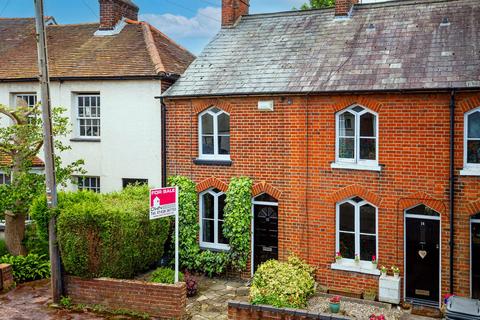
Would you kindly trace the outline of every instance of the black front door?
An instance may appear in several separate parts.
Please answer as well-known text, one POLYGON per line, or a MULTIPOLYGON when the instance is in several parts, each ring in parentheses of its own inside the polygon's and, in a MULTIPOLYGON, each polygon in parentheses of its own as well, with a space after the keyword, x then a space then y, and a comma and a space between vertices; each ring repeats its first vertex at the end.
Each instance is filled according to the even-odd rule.
POLYGON ((278 259, 278 206, 254 204, 254 272, 259 265, 268 260, 273 259, 278 259))
POLYGON ((471 227, 472 242, 471 245, 471 284, 472 298, 476 299, 480 299, 480 222, 472 222, 471 227))
POLYGON ((407 216, 406 219, 405 236, 406 254, 405 268, 406 286, 405 291, 406 299, 418 304, 438 306, 439 300, 439 279, 440 273, 439 269, 440 247, 440 221, 433 219, 412 218, 407 216))

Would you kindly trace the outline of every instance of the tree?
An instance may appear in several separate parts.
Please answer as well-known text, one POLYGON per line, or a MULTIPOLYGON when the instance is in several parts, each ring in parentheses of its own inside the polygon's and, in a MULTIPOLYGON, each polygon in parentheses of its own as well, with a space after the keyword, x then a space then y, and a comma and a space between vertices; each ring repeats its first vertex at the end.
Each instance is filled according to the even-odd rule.
POLYGON ((305 10, 322 8, 331 7, 335 5, 335 0, 310 0, 309 3, 304 3, 300 8, 301 10, 305 10))
MULTIPOLYGON (((0 120, 4 120, 0 129, 0 160, 0 170, 10 176, 11 180, 9 184, 0 185, 0 214, 3 213, 5 217, 5 240, 8 251, 14 255, 25 255, 26 251, 23 241, 25 233, 25 219, 33 199, 45 190, 45 179, 43 174, 33 171, 33 161, 43 146, 43 138, 42 123, 38 104, 34 107, 20 106, 14 108, 0 105, 0 120)), ((63 144, 60 140, 56 138, 55 143, 56 156, 55 161, 58 185, 64 185, 73 174, 82 173, 83 160, 78 160, 64 167, 58 154, 71 148, 63 144)), ((52 115, 53 125, 53 136, 58 137, 64 137, 70 132, 68 118, 62 116, 66 109, 55 108, 52 115)))

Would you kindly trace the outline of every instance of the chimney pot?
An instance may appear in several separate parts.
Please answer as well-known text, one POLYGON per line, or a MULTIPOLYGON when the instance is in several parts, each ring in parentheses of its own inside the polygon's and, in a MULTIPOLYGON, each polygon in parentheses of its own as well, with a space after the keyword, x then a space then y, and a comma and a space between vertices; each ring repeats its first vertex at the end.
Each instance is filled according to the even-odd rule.
POLYGON ((99 0, 100 8, 100 30, 110 30, 114 29, 118 22, 125 18, 133 20, 138 20, 138 16, 139 8, 132 0, 99 0))
POLYGON ((249 0, 222 0, 222 27, 233 26, 241 16, 249 14, 249 0))
POLYGON ((338 17, 348 17, 350 14, 353 5, 358 3, 358 0, 336 0, 335 5, 335 16, 338 17))

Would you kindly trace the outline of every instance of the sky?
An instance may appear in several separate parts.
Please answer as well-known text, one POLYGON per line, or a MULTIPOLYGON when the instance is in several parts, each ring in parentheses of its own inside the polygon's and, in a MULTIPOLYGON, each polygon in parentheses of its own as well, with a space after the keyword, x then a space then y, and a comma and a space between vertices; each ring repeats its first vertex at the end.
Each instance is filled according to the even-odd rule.
MULTIPOLYGON (((209 41, 219 31, 221 16, 221 0, 133 0, 140 8, 140 19, 149 22, 180 44, 188 49, 193 53, 198 55, 209 41)), ((98 0, 44 0, 46 15, 54 16, 58 24, 93 22, 98 21, 99 11, 98 0)), ((0 0, 0 17, 34 17, 33 0, 0 0)), ((251 0, 250 13, 259 13, 285 11, 290 10, 294 7, 298 7, 307 0, 251 0)))

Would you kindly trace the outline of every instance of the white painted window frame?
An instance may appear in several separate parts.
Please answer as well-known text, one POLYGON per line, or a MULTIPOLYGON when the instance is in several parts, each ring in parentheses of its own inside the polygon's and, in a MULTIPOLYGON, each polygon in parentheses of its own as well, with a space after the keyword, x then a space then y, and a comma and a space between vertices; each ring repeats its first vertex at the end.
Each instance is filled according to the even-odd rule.
POLYGON ((101 180, 99 176, 78 176, 78 190, 92 191, 98 193, 102 192, 101 191, 101 180), (96 179, 97 181, 97 187, 92 187, 91 180, 92 179, 96 179), (83 179, 82 186, 80 186, 80 179, 83 179), (87 178, 89 182, 88 185, 85 185, 85 183, 87 180, 87 178))
POLYGON ((11 175, 9 175, 6 173, 2 171, 0 171, 0 185, 6 184, 10 184, 11 182, 11 175), (7 179, 8 177, 8 183, 6 183, 7 179))
MULTIPOLYGON (((227 155, 219 154, 218 149, 218 139, 219 135, 218 130, 218 118, 221 114, 225 114, 229 116, 229 122, 230 120, 230 114, 226 112, 220 108, 215 106, 213 106, 198 115, 198 145, 199 159, 203 160, 207 160, 230 161, 230 154, 227 155), (202 116, 207 114, 211 115, 213 118, 213 140, 214 154, 204 154, 203 151, 203 140, 202 142, 203 135, 202 120, 202 116), (214 108, 221 110, 221 111, 217 113, 210 111, 214 108)), ((229 138, 232 135, 229 133, 229 138)))
POLYGON ((30 92, 26 93, 15 93, 14 96, 14 101, 16 106, 18 99, 21 99, 25 101, 23 98, 28 96, 29 97, 34 97, 35 103, 34 105, 31 105, 27 103, 27 107, 34 107, 38 102, 38 97, 36 92, 30 92))
MULTIPOLYGON (((218 242, 218 229, 219 225, 218 212, 218 201, 219 197, 225 194, 225 193, 221 191, 216 193, 212 188, 199 193, 199 218, 200 230, 199 239, 200 247, 206 249, 210 249, 222 251, 229 251, 231 247, 227 244, 223 244, 218 242), (204 216, 203 207, 204 209, 203 202, 204 202, 203 197, 206 194, 211 194, 214 198, 214 219, 213 217, 214 225, 214 242, 208 242, 203 240, 203 224, 204 216)), ((210 218, 206 220, 211 220, 210 218)))
POLYGON ((335 157, 335 163, 332 163, 331 168, 346 169, 365 170, 380 171, 381 169, 378 163, 379 151, 379 117, 377 113, 361 105, 355 104, 336 113, 335 117, 336 125, 336 134, 335 157), (353 114, 355 118, 354 148, 355 155, 353 159, 345 158, 340 158, 339 152, 340 144, 340 116, 346 112, 349 112, 353 114), (360 117, 368 112, 374 116, 375 116, 375 129, 376 137, 360 137, 360 117), (375 139, 375 147, 376 149, 375 160, 364 160, 360 159, 360 139, 362 138, 375 139), (358 107, 364 108, 361 112, 357 112, 352 109, 358 106, 358 107))
POLYGON ((468 163, 468 140, 480 140, 480 139, 477 138, 473 138, 469 139, 468 136, 468 128, 469 124, 468 121, 468 117, 472 114, 476 112, 480 112, 480 107, 478 107, 474 109, 469 111, 464 114, 464 166, 463 170, 460 171, 460 175, 465 175, 480 176, 480 164, 470 163, 468 163))
MULTIPOLYGON (((97 140, 101 138, 101 119, 102 109, 101 105, 102 105, 100 93, 76 93, 75 96, 75 104, 76 126, 76 137, 83 139, 88 139, 97 140), (99 97, 100 106, 96 106, 100 115, 95 117, 91 116, 85 116, 81 117, 79 111, 80 106, 79 105, 79 101, 80 97, 99 97), (95 136, 81 135, 80 124, 82 120, 98 120, 99 124, 98 125, 98 130, 99 134, 95 136)), ((85 108, 85 106, 82 107, 85 108)))
MULTIPOLYGON (((365 200, 358 203, 352 200, 354 197, 336 203, 336 252, 340 252, 340 240, 339 242, 340 234, 340 204, 348 203, 354 206, 355 211, 354 215, 355 223, 354 228, 354 232, 347 232, 355 234, 355 254, 359 254, 357 255, 360 256, 360 236, 363 235, 375 236, 376 250, 375 254, 377 261, 379 260, 378 251, 378 207, 365 200), (360 233, 360 208, 368 204, 375 208, 375 234, 360 233)), ((359 262, 363 265, 367 264, 371 264, 372 261, 362 260, 359 262)), ((355 259, 346 258, 342 258, 342 260, 353 263, 355 259)))

